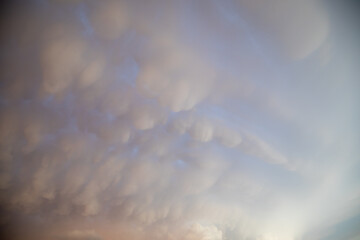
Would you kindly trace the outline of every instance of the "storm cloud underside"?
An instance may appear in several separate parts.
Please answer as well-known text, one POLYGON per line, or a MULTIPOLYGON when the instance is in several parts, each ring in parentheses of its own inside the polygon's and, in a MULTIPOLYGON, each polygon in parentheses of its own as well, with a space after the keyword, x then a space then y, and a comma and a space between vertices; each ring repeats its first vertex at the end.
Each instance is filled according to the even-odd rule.
POLYGON ((359 143, 359 71, 355 63, 360 57, 355 39, 359 38, 353 24, 338 16, 351 16, 349 9, 334 11, 330 2, 313 0, 297 1, 265 0, 153 1, 83 1, 40 0, 36 1, 16 1, 8 6, 1 23, 0 164, 0 229, 5 239, 106 240, 148 239, 161 240, 325 240, 339 237, 343 239, 359 239, 360 233, 356 228, 360 212, 359 143))

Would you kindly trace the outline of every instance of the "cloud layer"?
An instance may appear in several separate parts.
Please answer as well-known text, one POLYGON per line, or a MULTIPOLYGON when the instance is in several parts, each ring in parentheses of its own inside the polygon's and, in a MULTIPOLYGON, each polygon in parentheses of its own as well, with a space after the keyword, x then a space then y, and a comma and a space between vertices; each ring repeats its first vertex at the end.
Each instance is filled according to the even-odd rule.
POLYGON ((353 132, 357 94, 354 76, 358 76, 353 68, 343 68, 348 60, 335 35, 331 35, 331 15, 322 1, 230 1, 43 1, 9 5, 1 26, 2 40, 1 68, 0 129, 1 164, 0 171, 0 228, 6 239, 29 239, 90 240, 131 239, 210 240, 243 239, 260 240, 321 239, 319 232, 326 232, 329 227, 359 213, 359 180, 353 170, 359 168, 356 146, 358 135, 353 132))

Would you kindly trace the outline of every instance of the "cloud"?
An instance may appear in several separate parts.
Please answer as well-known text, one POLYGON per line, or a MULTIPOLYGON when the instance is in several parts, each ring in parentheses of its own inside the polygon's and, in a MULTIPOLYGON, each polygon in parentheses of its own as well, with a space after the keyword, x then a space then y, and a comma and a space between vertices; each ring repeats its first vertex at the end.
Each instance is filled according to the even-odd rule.
POLYGON ((101 240, 102 238, 97 235, 94 231, 86 231, 74 230, 68 233, 63 235, 64 236, 60 236, 56 239, 67 240, 101 240))
POLYGON ((300 59, 305 58, 321 46, 325 41, 329 33, 329 21, 326 13, 318 1, 308 0, 300 2, 296 1, 290 1, 284 2, 276 0, 272 1, 256 1, 240 0, 235 2, 237 2, 240 9, 243 9, 243 13, 253 20, 250 24, 254 24, 262 29, 272 40, 279 49, 287 56, 293 59, 300 59))
POLYGON ((212 240, 219 240, 223 239, 222 236, 222 232, 219 230, 214 226, 203 226, 199 224, 193 224, 190 228, 188 233, 186 235, 185 239, 193 239, 212 240))
POLYGON ((95 32, 99 37, 109 40, 115 39, 119 37, 123 33, 127 30, 129 18, 127 8, 126 10, 126 5, 121 2, 117 1, 106 1, 105 3, 94 6, 95 10, 91 17, 90 21, 93 28, 95 32))
POLYGON ((207 60, 196 53, 196 49, 177 43, 173 36, 164 36, 160 35, 160 37, 153 39, 154 44, 151 49, 148 57, 152 59, 141 66, 138 78, 136 82, 137 86, 142 94, 147 97, 156 98, 161 105, 169 108, 175 112, 190 110, 207 97, 212 88, 216 75, 211 65, 207 60))
MULTIPOLYGON (((357 167, 354 143, 349 140, 356 137, 347 118, 355 104, 350 93, 353 87, 347 78, 338 83, 327 73, 334 66, 333 59, 311 58, 318 48, 324 53, 330 25, 325 6, 316 1, 213 1, 209 2, 113 1, 46 1, 31 2, 8 15, 6 24, 2 24, 1 32, 4 36, 1 57, 0 124, 0 210, 4 216, 0 223, 0 230, 8 230, 12 239, 25 239, 33 233, 34 239, 154 239, 158 240, 297 239, 329 223, 329 219, 344 214, 342 209, 359 196, 358 180, 350 170, 357 167)), ((336 52, 336 43, 330 47, 336 52)))

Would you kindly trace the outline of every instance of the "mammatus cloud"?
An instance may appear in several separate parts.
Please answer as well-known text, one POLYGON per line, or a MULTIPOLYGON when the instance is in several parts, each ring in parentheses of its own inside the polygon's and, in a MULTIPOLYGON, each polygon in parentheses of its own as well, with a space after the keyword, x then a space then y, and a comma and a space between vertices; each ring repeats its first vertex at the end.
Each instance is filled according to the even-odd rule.
POLYGON ((353 79, 358 76, 355 68, 346 68, 349 61, 336 34, 331 35, 331 30, 341 27, 331 21, 330 6, 320 1, 195 1, 53 1, 42 0, 10 4, 1 26, 2 38, 0 108, 0 229, 5 239, 109 240, 113 239, 220 240, 246 239, 257 240, 325 239, 328 229, 359 214, 359 179, 353 169, 358 169, 356 142, 358 134, 353 132, 358 93, 353 91, 357 86, 353 79))
POLYGON ((326 12, 320 1, 309 0, 303 1, 290 0, 285 2, 278 0, 269 1, 259 0, 254 1, 242 0, 238 1, 239 10, 253 20, 253 24, 258 26, 271 39, 284 54, 294 59, 301 59, 307 56, 319 48, 325 42, 329 32, 329 20, 326 12))

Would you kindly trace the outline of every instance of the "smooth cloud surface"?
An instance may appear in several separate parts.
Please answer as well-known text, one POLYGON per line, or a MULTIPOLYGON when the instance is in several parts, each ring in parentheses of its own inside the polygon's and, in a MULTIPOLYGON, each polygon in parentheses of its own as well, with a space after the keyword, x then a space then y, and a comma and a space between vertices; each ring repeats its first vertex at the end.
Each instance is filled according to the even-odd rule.
MULTIPOLYGON (((1 149, 0 187, 1 233, 7 239, 110 240, 114 239, 227 240, 244 239, 253 240, 330 239, 334 228, 348 219, 355 219, 360 213, 360 188, 358 150, 359 136, 356 125, 359 114, 358 71, 352 62, 360 57, 351 50, 358 49, 350 40, 359 36, 348 36, 352 29, 343 30, 344 22, 322 1, 239 0, 213 1, 58 1, 43 0, 9 5, 2 24, 0 145, 1 149)), ((352 227, 344 239, 360 236, 352 227)))

